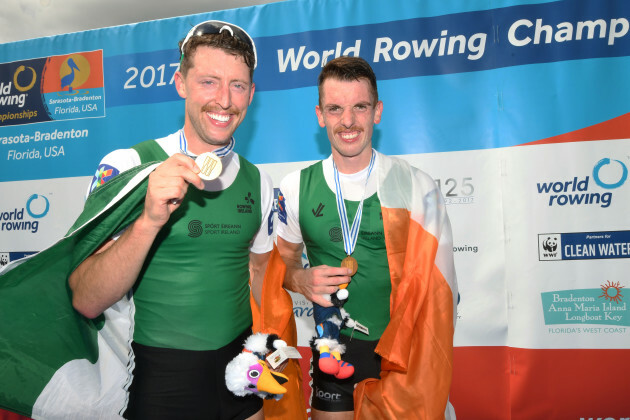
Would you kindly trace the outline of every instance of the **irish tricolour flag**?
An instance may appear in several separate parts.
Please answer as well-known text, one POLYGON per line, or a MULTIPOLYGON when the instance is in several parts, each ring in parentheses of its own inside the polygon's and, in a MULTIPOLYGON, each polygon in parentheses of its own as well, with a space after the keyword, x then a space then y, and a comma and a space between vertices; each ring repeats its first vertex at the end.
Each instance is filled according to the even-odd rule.
POLYGON ((388 418, 453 419, 455 414, 448 400, 453 371, 453 340, 458 292, 454 267, 452 233, 443 198, 433 179, 425 173, 402 160, 379 154, 376 169, 378 184, 377 191, 381 206, 390 275, 392 283, 390 321, 375 351, 382 356, 380 380, 370 379, 360 382, 354 392, 355 418, 388 418))
POLYGON ((148 175, 157 164, 148 164, 133 169, 118 176, 92 193, 86 203, 84 211, 66 236, 51 247, 35 255, 8 265, 0 272, 0 407, 38 419, 119 419, 126 406, 126 390, 130 383, 133 364, 130 355, 130 342, 133 332, 133 307, 125 297, 95 320, 88 320, 73 309, 67 279, 69 274, 106 239, 135 219, 142 211, 148 175))

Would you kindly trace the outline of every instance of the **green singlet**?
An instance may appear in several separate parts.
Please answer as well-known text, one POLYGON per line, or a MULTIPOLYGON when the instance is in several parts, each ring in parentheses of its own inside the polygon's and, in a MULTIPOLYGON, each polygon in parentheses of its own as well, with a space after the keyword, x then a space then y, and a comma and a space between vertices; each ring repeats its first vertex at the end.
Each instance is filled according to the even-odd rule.
MULTIPOLYGON (((235 181, 226 190, 214 192, 201 191, 191 186, 180 206, 171 216, 156 238, 134 287, 135 316, 134 341, 149 346, 190 350, 215 350, 232 341, 252 323, 249 299, 249 251, 250 243, 261 225, 261 213, 260 174, 255 166, 239 156, 240 168, 235 181)), ((140 155, 141 161, 165 160, 168 156, 156 142, 148 141, 134 147, 140 155)))
MULTIPOLYGON (((366 340, 376 340, 380 338, 390 319, 390 305, 391 283, 385 245, 383 225, 380 202, 376 193, 364 200, 363 214, 356 246, 352 256, 358 261, 358 269, 348 287, 349 298, 343 307, 353 319, 369 328, 369 335, 346 328, 341 330, 341 334, 350 335, 354 338, 366 340)), ((301 231, 311 266, 325 265, 338 267, 345 254, 340 222, 337 210, 335 193, 330 189, 324 177, 322 161, 300 171, 299 219, 301 231)), ((351 225, 360 202, 345 200, 349 224, 351 225)))

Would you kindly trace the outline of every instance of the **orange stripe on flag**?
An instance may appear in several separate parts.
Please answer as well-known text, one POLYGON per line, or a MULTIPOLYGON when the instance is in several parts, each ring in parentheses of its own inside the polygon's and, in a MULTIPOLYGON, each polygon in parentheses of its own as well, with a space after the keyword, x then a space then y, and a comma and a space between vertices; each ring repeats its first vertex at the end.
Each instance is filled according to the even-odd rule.
POLYGON ((382 208, 385 238, 392 281, 391 320, 381 339, 376 351, 383 357, 381 380, 370 380, 361 382, 355 391, 355 418, 443 419, 451 384, 452 367, 453 317, 453 295, 449 285, 435 265, 435 258, 438 247, 437 239, 411 218, 407 210, 382 208))
MULTIPOLYGON (((266 268, 263 284, 261 308, 260 309, 250 293, 250 299, 253 321, 253 333, 260 332, 271 334, 276 334, 290 346, 297 347, 297 333, 293 310, 293 301, 290 295, 283 287, 283 283, 286 267, 275 245, 266 268)), ((290 380, 282 385, 287 389, 287 393, 279 401, 271 400, 264 400, 264 412, 266 420, 306 419, 306 406, 302 390, 302 376, 298 359, 290 359, 283 372, 290 380)))

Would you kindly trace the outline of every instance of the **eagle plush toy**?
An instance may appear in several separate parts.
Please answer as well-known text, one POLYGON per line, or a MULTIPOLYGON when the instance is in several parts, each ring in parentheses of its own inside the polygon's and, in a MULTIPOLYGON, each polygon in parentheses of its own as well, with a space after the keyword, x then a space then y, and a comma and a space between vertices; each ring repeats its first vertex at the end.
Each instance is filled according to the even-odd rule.
POLYGON ((288 345, 275 334, 256 333, 246 339, 243 352, 227 364, 225 376, 227 388, 237 396, 243 396, 254 394, 264 399, 274 399, 279 400, 287 390, 281 385, 289 380, 287 376, 270 370, 265 360, 265 356, 272 351, 288 345))

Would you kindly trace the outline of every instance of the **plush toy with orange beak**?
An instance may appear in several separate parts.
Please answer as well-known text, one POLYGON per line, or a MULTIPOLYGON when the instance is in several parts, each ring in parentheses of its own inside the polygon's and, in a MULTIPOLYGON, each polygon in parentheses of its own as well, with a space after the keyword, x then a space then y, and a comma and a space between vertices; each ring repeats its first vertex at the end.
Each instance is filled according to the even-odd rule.
POLYGON ((243 396, 254 394, 264 399, 274 399, 279 400, 287 390, 281 385, 289 380, 287 376, 270 370, 264 358, 269 352, 286 346, 285 342, 279 339, 277 335, 257 333, 252 335, 245 340, 243 352, 227 364, 225 377, 227 388, 237 396, 243 396))

